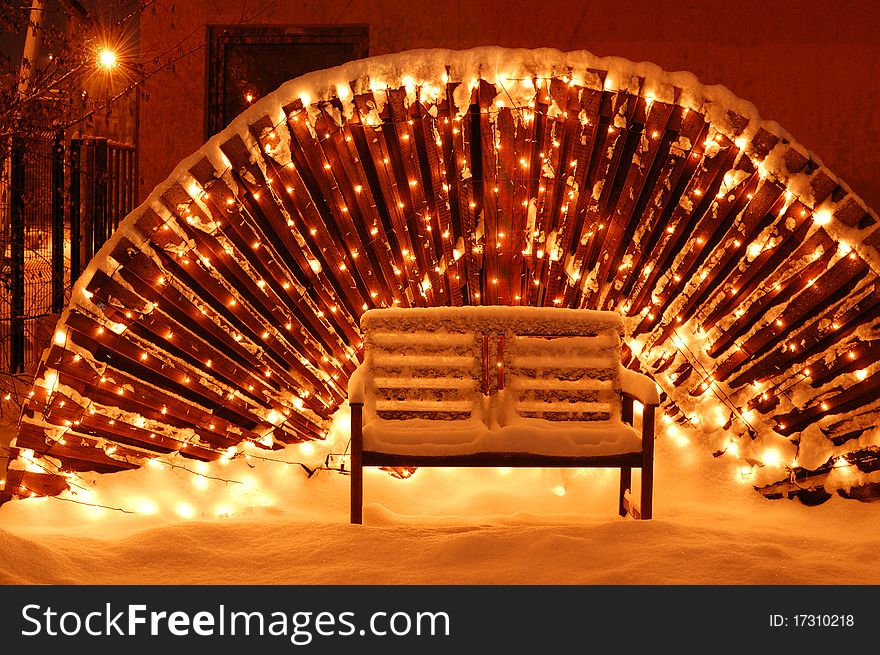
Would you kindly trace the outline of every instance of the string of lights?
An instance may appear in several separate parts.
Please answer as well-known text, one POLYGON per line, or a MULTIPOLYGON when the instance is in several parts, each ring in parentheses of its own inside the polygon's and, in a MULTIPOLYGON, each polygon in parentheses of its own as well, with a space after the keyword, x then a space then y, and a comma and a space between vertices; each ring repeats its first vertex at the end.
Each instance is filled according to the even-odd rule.
MULTIPOLYGON (((664 390, 675 407, 726 408, 725 423, 735 420, 760 437, 774 429, 772 408, 761 418, 744 408, 761 395, 737 384, 732 354, 777 397, 804 381, 801 366, 760 356, 794 337, 759 320, 712 355, 703 330, 724 317, 727 330, 751 320, 747 306, 779 292, 759 284, 740 290, 733 274, 749 255, 770 254, 757 265, 756 279, 800 281, 809 270, 809 293, 791 294, 801 315, 815 307, 823 321, 830 310, 816 290, 838 272, 830 260, 798 261, 800 247, 787 223, 801 220, 836 249, 843 233, 821 201, 787 188, 783 174, 769 170, 767 157, 780 140, 768 134, 748 141, 721 121, 654 97, 645 79, 638 89, 618 90, 606 75, 599 89, 569 74, 528 77, 511 75, 500 83, 475 78, 461 94, 456 82, 416 82, 337 85, 335 99, 291 98, 278 114, 265 117, 255 103, 249 125, 210 144, 199 161, 165 185, 105 248, 96 267, 84 277, 43 361, 30 404, 36 416, 21 443, 53 443, 48 426, 62 426, 123 458, 153 441, 176 457, 216 459, 235 445, 250 441, 263 447, 324 438, 333 413, 345 400, 345 383, 360 359, 359 316, 370 307, 472 304, 604 305, 634 319, 635 337, 648 336, 635 355, 649 372, 661 354, 688 366, 664 390), (678 319, 694 322, 696 342, 680 332, 678 319), (712 389, 713 405, 694 399, 701 385, 712 389), (805 206, 800 220, 781 211, 796 204, 805 206), (733 169, 744 172, 739 181, 724 181, 733 169), (638 214, 651 209, 650 223, 638 214)), ((859 256, 844 259, 866 276, 871 269, 859 256)))

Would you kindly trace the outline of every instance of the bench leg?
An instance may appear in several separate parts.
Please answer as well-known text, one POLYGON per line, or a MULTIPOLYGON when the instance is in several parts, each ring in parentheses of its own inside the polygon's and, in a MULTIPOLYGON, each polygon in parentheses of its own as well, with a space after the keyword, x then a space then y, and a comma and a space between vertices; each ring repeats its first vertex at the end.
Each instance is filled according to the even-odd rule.
POLYGON ((642 519, 652 519, 653 485, 653 462, 645 464, 642 469, 641 482, 641 492, 640 513, 642 519))
POLYGON ((641 518, 646 520, 652 518, 654 463, 654 437, 655 407, 651 405, 646 405, 643 410, 642 425, 643 453, 641 484, 641 504, 640 508, 641 518))
POLYGON ((357 467, 352 467, 351 478, 351 493, 350 522, 353 524, 362 524, 363 484, 363 468, 359 466, 357 467))
POLYGON ((628 512, 625 501, 625 495, 626 491, 631 489, 631 468, 626 468, 622 467, 620 470, 620 480, 619 503, 619 515, 624 518, 628 512))
POLYGON ((362 404, 352 404, 350 408, 351 412, 351 479, 350 502, 350 524, 363 524, 363 518, 362 514, 363 500, 362 431, 362 404))

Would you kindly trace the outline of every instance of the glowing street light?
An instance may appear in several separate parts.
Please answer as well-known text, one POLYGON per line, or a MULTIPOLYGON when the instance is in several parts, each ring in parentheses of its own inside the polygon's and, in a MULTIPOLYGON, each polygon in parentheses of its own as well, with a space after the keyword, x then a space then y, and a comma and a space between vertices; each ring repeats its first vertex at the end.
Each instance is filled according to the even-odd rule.
POLYGON ((107 70, 113 69, 118 63, 117 55, 116 52, 109 48, 106 47, 101 49, 97 57, 98 64, 103 68, 107 70))

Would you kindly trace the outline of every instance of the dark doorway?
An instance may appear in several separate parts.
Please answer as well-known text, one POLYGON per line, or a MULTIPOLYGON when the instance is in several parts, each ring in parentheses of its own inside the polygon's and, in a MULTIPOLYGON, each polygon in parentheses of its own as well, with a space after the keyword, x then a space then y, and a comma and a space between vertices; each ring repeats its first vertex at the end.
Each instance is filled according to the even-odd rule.
POLYGON ((282 83, 309 72, 328 68, 368 56, 368 25, 347 25, 343 26, 266 26, 262 27, 208 26, 206 140, 221 130, 252 103, 279 87, 282 83))

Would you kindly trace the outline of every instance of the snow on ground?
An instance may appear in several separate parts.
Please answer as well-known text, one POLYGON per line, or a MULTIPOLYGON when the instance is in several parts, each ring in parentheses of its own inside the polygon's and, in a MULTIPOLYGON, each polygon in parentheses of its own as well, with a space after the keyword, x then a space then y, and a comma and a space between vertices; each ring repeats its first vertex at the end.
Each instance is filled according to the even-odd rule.
MULTIPOLYGON (((656 455, 655 520, 638 522, 616 516, 617 470, 580 470, 421 469, 405 481, 373 469, 365 474, 365 526, 348 524, 348 477, 324 470, 308 478, 301 467, 253 459, 214 466, 203 473, 237 482, 222 482, 176 468, 149 469, 92 477, 94 489, 76 498, 142 512, 129 514, 52 498, 11 501, 0 507, 0 582, 7 584, 690 584, 880 584, 876 555, 880 547, 880 514, 877 506, 836 497, 812 509, 794 501, 767 501, 737 476, 741 462, 726 455, 715 459, 703 445, 660 435, 656 455)), ((322 459, 323 453, 293 446, 271 455, 289 461, 322 459)), ((14 428, 8 421, 0 427, 0 444, 10 437, 14 428)), ((343 420, 332 448, 345 443, 343 420)))

